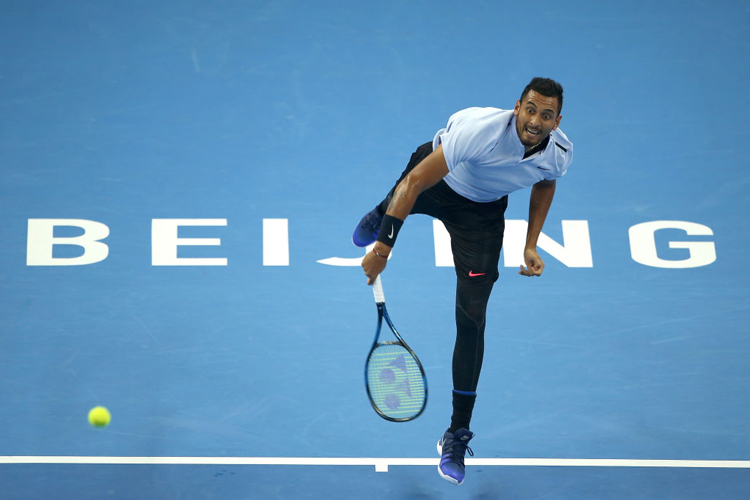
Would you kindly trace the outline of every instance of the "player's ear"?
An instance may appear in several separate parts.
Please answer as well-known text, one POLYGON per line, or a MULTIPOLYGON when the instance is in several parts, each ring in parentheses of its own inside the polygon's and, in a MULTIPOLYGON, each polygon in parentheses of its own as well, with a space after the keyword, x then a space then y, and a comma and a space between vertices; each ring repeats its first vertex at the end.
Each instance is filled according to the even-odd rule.
POLYGON ((521 103, 521 102, 522 101, 518 100, 515 106, 514 111, 514 115, 518 116, 520 111, 521 103))
POLYGON ((557 119, 556 119, 554 127, 553 125, 553 130, 555 130, 558 128, 562 118, 562 115, 558 115, 557 119))

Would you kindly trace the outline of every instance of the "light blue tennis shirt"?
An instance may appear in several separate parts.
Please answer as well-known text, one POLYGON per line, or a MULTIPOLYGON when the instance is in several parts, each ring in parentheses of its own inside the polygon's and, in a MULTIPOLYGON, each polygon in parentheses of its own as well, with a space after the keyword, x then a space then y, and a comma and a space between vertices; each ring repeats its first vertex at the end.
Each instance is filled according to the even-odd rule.
POLYGON ((564 175, 573 158, 573 145, 561 130, 553 130, 546 148, 524 159, 525 148, 520 141, 516 129, 516 118, 512 110, 473 107, 462 110, 451 116, 446 127, 437 132, 433 141, 433 149, 442 144, 449 172, 444 178, 445 182, 460 195, 477 202, 491 202, 517 190, 529 187, 542 180, 552 180, 564 175))

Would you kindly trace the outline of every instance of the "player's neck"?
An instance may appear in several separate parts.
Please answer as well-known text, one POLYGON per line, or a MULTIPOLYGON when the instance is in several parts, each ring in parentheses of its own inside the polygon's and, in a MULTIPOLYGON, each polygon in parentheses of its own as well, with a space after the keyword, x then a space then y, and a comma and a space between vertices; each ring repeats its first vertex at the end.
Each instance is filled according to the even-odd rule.
POLYGON ((525 148, 524 159, 540 151, 544 150, 547 146, 551 137, 548 136, 538 144, 525 148))

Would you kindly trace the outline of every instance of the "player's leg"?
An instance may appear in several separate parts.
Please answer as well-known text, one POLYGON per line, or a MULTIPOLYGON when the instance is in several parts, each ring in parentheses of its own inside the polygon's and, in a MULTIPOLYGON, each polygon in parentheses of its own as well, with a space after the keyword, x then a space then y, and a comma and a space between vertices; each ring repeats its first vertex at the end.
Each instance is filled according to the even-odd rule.
POLYGON ((498 266, 503 237, 504 221, 501 215, 493 227, 481 230, 469 230, 446 223, 446 227, 451 237, 451 245, 457 278, 456 299, 456 322, 457 332, 453 358, 454 414, 450 430, 454 431, 462 427, 469 429, 472 409, 483 361, 487 304, 495 282, 499 276, 498 266))
POLYGON ((449 428, 438 443, 438 448, 441 452, 440 475, 453 483, 462 484, 465 475, 464 458, 467 451, 471 453, 468 443, 474 435, 470 430, 470 426, 483 359, 487 304, 494 284, 499 275, 498 266, 504 228, 504 211, 508 201, 504 199, 488 204, 472 204, 447 212, 443 221, 451 237, 451 243, 457 277, 456 306, 456 319, 457 333, 453 356, 453 411, 449 428))
POLYGON ((442 477, 455 484, 461 484, 465 476, 464 458, 467 452, 473 454, 467 443, 475 436, 470 430, 470 424, 477 395, 476 391, 483 360, 486 307, 493 284, 493 280, 477 276, 478 283, 472 283, 470 279, 458 278, 456 298, 456 317, 457 333, 452 362, 453 382, 452 405, 453 409, 449 428, 438 442, 438 449, 441 459, 438 470, 442 477))
POLYGON ((457 331, 453 360, 454 410, 449 431, 454 432, 461 428, 468 429, 476 395, 476 390, 483 361, 485 321, 487 305, 493 286, 499 275, 498 266, 504 231, 504 213, 507 207, 507 197, 488 203, 475 203, 455 193, 443 180, 418 197, 412 212, 429 215, 442 220, 451 238, 451 246, 457 278, 456 301, 456 323, 457 331))

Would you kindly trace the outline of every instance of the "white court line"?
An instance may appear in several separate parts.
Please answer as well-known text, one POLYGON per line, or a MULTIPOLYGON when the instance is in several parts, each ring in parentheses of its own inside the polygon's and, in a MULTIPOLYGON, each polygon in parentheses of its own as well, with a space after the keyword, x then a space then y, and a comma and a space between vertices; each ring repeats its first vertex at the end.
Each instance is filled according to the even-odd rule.
MULTIPOLYGON (((110 465, 269 465, 292 466, 374 466, 377 472, 387 472, 390 466, 437 466, 439 458, 346 458, 316 457, 146 457, 124 456, 0 456, 0 464, 87 464, 110 465)), ((466 466, 585 467, 639 467, 662 468, 726 468, 743 469, 750 468, 750 461, 730 460, 658 460, 636 459, 553 459, 531 458, 466 458, 466 466)))

